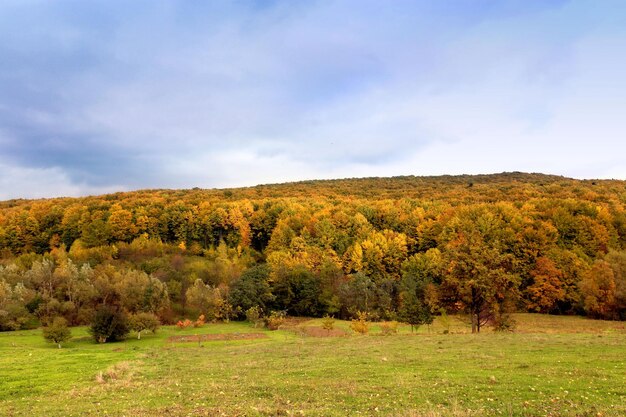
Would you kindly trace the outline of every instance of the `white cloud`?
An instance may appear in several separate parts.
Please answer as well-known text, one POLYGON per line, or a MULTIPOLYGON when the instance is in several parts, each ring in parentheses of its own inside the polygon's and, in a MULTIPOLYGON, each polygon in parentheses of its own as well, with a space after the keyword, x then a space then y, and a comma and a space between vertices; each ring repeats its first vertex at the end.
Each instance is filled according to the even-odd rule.
POLYGON ((104 187, 97 187, 86 184, 76 184, 60 167, 46 168, 27 168, 8 164, 0 161, 0 171, 2 174, 0 177, 0 200, 23 198, 38 198, 72 196, 94 195, 126 190, 123 185, 112 185, 104 187))

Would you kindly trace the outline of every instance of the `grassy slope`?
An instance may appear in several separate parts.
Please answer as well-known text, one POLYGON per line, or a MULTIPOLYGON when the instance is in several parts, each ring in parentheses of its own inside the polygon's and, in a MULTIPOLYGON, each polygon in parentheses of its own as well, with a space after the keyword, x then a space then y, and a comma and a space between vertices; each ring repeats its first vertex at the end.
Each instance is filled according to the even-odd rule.
MULTIPOLYGON (((582 318, 529 315, 518 315, 519 327, 517 333, 468 335, 460 322, 452 320, 451 334, 443 335, 441 322, 412 336, 406 327, 396 336, 379 336, 375 326, 370 335, 328 338, 302 337, 291 331, 269 332, 266 340, 171 343, 166 339, 171 335, 204 333, 259 332, 245 323, 218 324, 182 331, 175 328, 163 328, 158 334, 114 344, 96 345, 88 339, 84 329, 74 329, 74 339, 61 350, 44 342, 39 330, 0 334, 0 415, 315 415, 319 416, 368 415, 528 415, 626 415, 626 333, 623 323, 591 321, 582 318), (106 381, 102 384, 95 380, 101 371, 106 381), (111 381, 107 374, 116 374, 111 381)), ((302 325, 320 324, 313 320, 302 325)), ((336 323, 346 329, 348 323, 336 323)))

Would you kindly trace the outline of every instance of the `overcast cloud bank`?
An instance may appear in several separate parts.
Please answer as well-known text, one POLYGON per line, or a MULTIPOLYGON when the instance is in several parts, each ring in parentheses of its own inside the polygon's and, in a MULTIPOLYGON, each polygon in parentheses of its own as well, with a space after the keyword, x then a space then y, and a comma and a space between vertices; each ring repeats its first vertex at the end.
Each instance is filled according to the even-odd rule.
POLYGON ((318 178, 402 175, 423 175, 525 171, 552 173, 579 178, 626 178, 626 3, 620 0, 522 1, 326 1, 308 2, 274 1, 240 2, 134 1, 39 1, 7 0, 0 3, 0 198, 80 195, 141 188, 225 187, 318 178))

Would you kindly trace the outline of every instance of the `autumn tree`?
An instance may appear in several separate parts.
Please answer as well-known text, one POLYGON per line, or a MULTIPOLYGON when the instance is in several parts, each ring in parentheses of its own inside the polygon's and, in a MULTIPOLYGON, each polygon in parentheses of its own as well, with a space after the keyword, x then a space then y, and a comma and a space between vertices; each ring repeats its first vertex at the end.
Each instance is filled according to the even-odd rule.
POLYGON ((616 309, 617 305, 616 301, 617 289, 614 272, 609 263, 603 260, 598 260, 586 274, 580 284, 582 301, 585 311, 592 317, 608 319, 613 319, 617 317, 616 309))
MULTIPOLYGON (((348 319, 359 311, 367 311, 370 317, 394 319, 411 305, 413 316, 425 305, 473 314, 476 330, 487 322, 502 323, 510 306, 534 311, 567 314, 587 312, 592 317, 626 318, 625 262, 623 252, 626 248, 626 207, 620 193, 625 183, 618 181, 581 181, 535 174, 508 173, 491 176, 400 177, 317 181, 229 190, 149 190, 98 196, 41 200, 14 200, 0 204, 0 280, 4 288, 0 297, 0 330, 26 328, 62 315, 71 324, 87 324, 100 304, 134 312, 153 312, 168 322, 187 311, 187 292, 198 279, 238 306, 241 312, 258 305, 267 314, 271 308, 288 308, 292 314, 333 314, 348 319), (437 250, 440 256, 439 272, 426 286, 426 295, 407 289, 406 265, 437 250), (255 265, 266 263, 268 273, 259 275, 255 265), (597 264, 606 261, 613 275, 611 280, 608 269, 597 264)), ((410 275, 421 282, 421 273, 410 275)))
POLYGON ((136 228, 133 222, 133 216, 131 212, 122 208, 119 204, 114 204, 110 210, 110 214, 107 220, 107 227, 109 231, 111 240, 114 241, 121 241, 130 242, 135 236, 136 228))
POLYGON ((626 251, 610 251, 605 258, 606 262, 608 262, 613 272, 615 284, 615 290, 616 316, 621 320, 626 320, 626 251))
POLYGON ((541 257, 537 259, 535 268, 530 272, 534 282, 526 289, 528 300, 528 308, 534 311, 544 313, 548 313, 552 311, 556 308, 558 302, 564 300, 566 294, 563 283, 563 273, 559 270, 551 259, 545 257, 541 257))

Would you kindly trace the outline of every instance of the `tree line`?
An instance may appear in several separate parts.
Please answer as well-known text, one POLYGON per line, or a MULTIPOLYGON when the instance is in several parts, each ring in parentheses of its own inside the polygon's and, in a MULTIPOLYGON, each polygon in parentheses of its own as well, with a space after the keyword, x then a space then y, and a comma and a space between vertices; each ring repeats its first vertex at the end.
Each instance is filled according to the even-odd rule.
POLYGON ((42 200, 16 200, 0 203, 0 330, 33 327, 61 316, 73 325, 89 323, 102 305, 132 314, 153 313, 164 323, 203 314, 210 320, 241 318, 253 306, 263 312, 284 311, 292 315, 350 318, 366 312, 370 318, 422 323, 441 311, 467 314, 475 332, 487 323, 501 329, 509 329, 512 310, 557 314, 581 314, 604 319, 626 319, 626 183, 619 181, 579 181, 549 176, 513 173, 489 176, 375 178, 352 180, 318 181, 228 190, 151 190, 91 197, 42 200))

